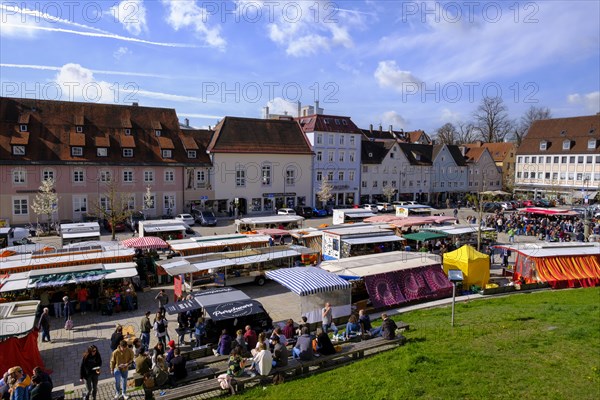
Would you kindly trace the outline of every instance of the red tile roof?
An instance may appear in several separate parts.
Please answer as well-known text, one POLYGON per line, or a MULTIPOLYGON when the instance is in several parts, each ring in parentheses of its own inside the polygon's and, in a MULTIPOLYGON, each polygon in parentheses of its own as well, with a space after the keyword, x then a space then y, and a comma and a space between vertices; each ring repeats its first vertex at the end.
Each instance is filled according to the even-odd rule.
POLYGON ((162 136, 158 136, 160 137, 157 137, 158 142, 161 149, 174 149, 175 147, 173 141, 169 138, 162 136))
POLYGON ((312 154, 311 145, 297 122, 292 120, 257 119, 234 117, 225 117, 216 126, 207 150, 212 153, 257 153, 280 154, 312 154))
POLYGON ((516 149, 515 143, 509 142, 487 143, 480 142, 472 143, 463 145, 470 148, 480 147, 487 148, 490 154, 495 162, 503 162, 504 160, 510 152, 514 152, 516 149))
MULTIPOLYGON (((183 134, 179 127, 179 122, 174 109, 106 104, 10 98, 0 97, 0 163, 10 163, 25 164, 33 162, 59 163, 64 162, 129 164, 162 165, 208 165, 210 161, 207 157, 201 157, 205 150, 198 150, 199 157, 190 160, 180 138, 183 134), (11 143, 17 134, 19 122, 25 113, 30 113, 28 125, 29 139, 25 156, 12 155, 11 143), (155 134, 156 121, 160 122, 162 129, 161 135, 172 142, 172 159, 163 159, 155 134), (79 121, 82 114, 84 119, 84 133, 71 138, 75 123, 79 121), (83 148, 83 156, 73 157, 70 150, 71 143, 81 144, 83 148), (135 148, 135 157, 122 157, 121 147, 135 148), (96 147, 109 147, 108 157, 98 157, 96 147), (126 128, 132 129, 130 137, 124 134, 126 128), (86 136, 91 139, 84 142, 81 138, 86 136)), ((18 133, 20 140, 25 140, 25 135, 18 133)), ((205 149, 198 140, 199 149, 205 149)))
POLYGON ((77 146, 81 147, 85 146, 86 141, 85 140, 85 135, 82 133, 70 132, 69 137, 69 142, 70 146, 77 146))
POLYGON ((600 138, 600 114, 577 117, 548 119, 535 121, 531 126, 518 149, 516 154, 564 154, 575 153, 579 154, 592 153, 600 153, 600 144, 598 139, 600 138), (596 145, 594 149, 588 149, 588 141, 591 139, 596 139, 596 145), (563 143, 566 139, 571 141, 569 150, 563 150, 563 143), (547 141, 547 150, 540 150, 540 141, 547 141))
POLYGON ((12 145, 27 145, 29 141, 29 132, 15 132, 11 138, 10 143, 12 145))
POLYGON ((197 150, 199 147, 193 137, 185 135, 184 137, 183 134, 181 138, 184 148, 187 150, 197 150))
POLYGON ((483 147, 471 147, 465 146, 465 153, 464 157, 467 162, 477 162, 484 153, 487 150, 483 147))
POLYGON ((352 121, 350 117, 316 114, 297 118, 296 119, 305 133, 310 132, 327 132, 350 133, 362 134, 362 130, 357 127, 352 121))

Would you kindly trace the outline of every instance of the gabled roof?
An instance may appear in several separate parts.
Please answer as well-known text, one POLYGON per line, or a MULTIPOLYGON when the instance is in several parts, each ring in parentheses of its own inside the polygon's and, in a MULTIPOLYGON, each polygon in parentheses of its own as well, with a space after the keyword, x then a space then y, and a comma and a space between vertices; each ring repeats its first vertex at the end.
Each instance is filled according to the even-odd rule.
POLYGON ((431 141, 429 137, 424 131, 420 130, 406 132, 402 130, 398 131, 392 130, 394 129, 383 130, 381 126, 377 129, 373 129, 371 125, 369 129, 361 129, 362 135, 368 139, 379 140, 393 140, 399 143, 415 143, 420 144, 419 140, 425 140, 426 143, 421 144, 431 144, 431 141))
POLYGON ((362 130, 357 127, 352 121, 350 117, 318 114, 314 114, 312 115, 296 118, 303 132, 328 132, 351 133, 362 134, 362 130))
POLYGON ((487 148, 492 158, 496 162, 503 162, 509 153, 515 150, 515 143, 511 142, 485 143, 481 142, 477 142, 475 143, 471 143, 463 145, 468 148, 476 148, 480 147, 483 148, 487 148))
POLYGON ((433 157, 433 152, 434 146, 430 145, 417 144, 409 143, 399 143, 398 145, 401 150, 411 165, 415 165, 424 166, 432 165, 434 156, 433 157))
POLYGON ((428 135, 423 131, 421 130, 415 130, 417 131, 413 131, 407 132, 407 133, 410 139, 410 143, 417 143, 421 140, 424 140, 426 143, 431 144, 432 142, 428 135))
POLYGON ((393 140, 395 141, 396 139, 393 134, 393 133, 388 130, 366 129, 361 129, 363 135, 366 139, 379 140, 393 140))
POLYGON ((487 150, 486 148, 482 147, 470 147, 464 146, 465 148, 465 152, 464 159, 465 159, 467 163, 472 162, 478 162, 481 157, 487 150))
POLYGON ((0 163, 13 163, 22 164, 43 162, 48 164, 75 163, 87 164, 92 163, 127 165, 144 164, 148 165, 201 164, 208 162, 207 158, 189 159, 180 138, 181 132, 175 109, 107 104, 13 98, 0 97, 0 163), (153 128, 158 122, 162 128, 162 136, 173 142, 172 159, 163 159, 153 128), (13 155, 11 145, 15 144, 14 137, 27 146, 25 156, 13 155), (28 132, 19 132, 19 123, 25 114, 29 114, 27 126, 28 132), (71 146, 83 147, 83 156, 72 156, 71 146), (124 157, 121 148, 135 148, 134 157, 124 157), (96 150, 99 146, 109 148, 107 157, 99 157, 96 150), (77 126, 82 126, 84 133, 76 133, 77 126), (125 129, 131 129, 131 135, 125 135, 125 129))
POLYGON ((466 161, 462 154, 461 150, 460 149, 457 145, 446 145, 457 166, 466 166, 466 161))
POLYGON ((595 115, 576 117, 539 120, 534 122, 523 139, 517 151, 518 154, 563 154, 576 153, 580 154, 591 153, 600 153, 600 143, 597 142, 600 136, 600 114, 595 115), (591 139, 596 139, 597 143, 594 149, 588 149, 588 141, 591 139), (570 150, 563 150, 563 143, 566 139, 571 141, 570 150), (540 149, 540 141, 547 141, 547 147, 545 151, 540 149))
POLYGON ((297 122, 292 120, 258 119, 227 116, 218 123, 207 149, 210 153, 246 153, 289 154, 312 154, 311 145, 297 122))
POLYGON ((368 140, 362 140, 361 145, 361 164, 381 164, 385 158, 388 153, 396 144, 395 142, 379 142, 368 140))

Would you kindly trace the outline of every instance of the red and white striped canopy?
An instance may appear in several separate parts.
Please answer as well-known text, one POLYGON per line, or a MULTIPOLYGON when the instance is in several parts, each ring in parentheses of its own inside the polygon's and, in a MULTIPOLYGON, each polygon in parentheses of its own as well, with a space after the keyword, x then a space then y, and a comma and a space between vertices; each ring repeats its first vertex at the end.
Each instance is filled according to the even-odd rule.
POLYGON ((129 239, 123 240, 121 243, 123 246, 133 248, 145 250, 154 249, 160 249, 169 247, 165 241, 158 237, 135 237, 129 239))

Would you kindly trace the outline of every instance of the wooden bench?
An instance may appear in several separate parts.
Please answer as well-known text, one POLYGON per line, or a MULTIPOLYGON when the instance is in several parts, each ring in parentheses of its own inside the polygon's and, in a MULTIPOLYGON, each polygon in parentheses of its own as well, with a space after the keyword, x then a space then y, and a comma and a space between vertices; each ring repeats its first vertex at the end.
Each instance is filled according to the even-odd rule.
POLYGON ((51 394, 51 400, 64 400, 65 396, 65 392, 64 389, 60 389, 56 390, 53 390, 51 394))
POLYGON ((217 395, 221 394, 222 390, 219 383, 216 378, 199 381, 183 386, 178 385, 178 386, 174 388, 154 391, 154 397, 163 400, 174 400, 181 399, 201 394, 213 392, 217 395), (159 394, 164 393, 164 396, 159 394))

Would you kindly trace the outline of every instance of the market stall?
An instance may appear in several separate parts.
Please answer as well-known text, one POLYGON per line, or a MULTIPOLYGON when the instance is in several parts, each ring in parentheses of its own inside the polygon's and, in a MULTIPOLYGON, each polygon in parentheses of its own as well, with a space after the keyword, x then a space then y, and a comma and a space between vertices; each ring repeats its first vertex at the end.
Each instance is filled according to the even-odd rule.
POLYGON ((488 283, 490 275, 490 257, 486 254, 481 253, 469 245, 465 245, 454 251, 443 254, 443 265, 446 275, 450 269, 460 269, 463 273, 464 278, 463 285, 464 288, 470 288, 473 284, 483 288, 488 283))
POLYGON ((301 315, 306 316, 309 323, 321 322, 321 311, 324 304, 328 302, 331 304, 333 318, 343 317, 351 314, 351 285, 345 280, 329 272, 319 268, 313 267, 293 267, 267 271, 267 277, 281 284, 296 294, 300 297, 301 315))
POLYGON ((449 297, 452 292, 452 286, 442 271, 440 256, 427 253, 399 252, 367 255, 340 260, 323 262, 320 267, 346 279, 360 279, 353 284, 359 284, 364 286, 372 303, 375 308, 383 308, 414 301, 449 297))

